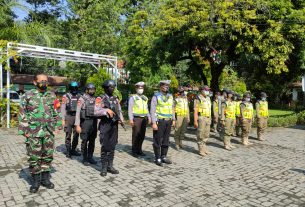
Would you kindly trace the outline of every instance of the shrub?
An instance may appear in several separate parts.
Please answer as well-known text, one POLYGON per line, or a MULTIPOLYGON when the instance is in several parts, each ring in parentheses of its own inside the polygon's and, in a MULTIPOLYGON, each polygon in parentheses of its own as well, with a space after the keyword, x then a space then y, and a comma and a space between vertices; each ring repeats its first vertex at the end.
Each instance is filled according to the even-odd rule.
POLYGON ((302 110, 299 114, 298 112, 297 119, 298 117, 297 122, 299 124, 303 124, 304 126, 305 122, 305 109, 303 112, 302 110))

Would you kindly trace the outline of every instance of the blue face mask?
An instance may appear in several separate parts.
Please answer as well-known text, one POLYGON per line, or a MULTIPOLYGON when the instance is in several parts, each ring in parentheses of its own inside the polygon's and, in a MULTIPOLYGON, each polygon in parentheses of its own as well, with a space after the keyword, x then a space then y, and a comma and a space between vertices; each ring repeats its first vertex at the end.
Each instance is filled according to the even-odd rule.
POLYGON ((262 97, 261 99, 262 101, 266 101, 266 97, 262 97))

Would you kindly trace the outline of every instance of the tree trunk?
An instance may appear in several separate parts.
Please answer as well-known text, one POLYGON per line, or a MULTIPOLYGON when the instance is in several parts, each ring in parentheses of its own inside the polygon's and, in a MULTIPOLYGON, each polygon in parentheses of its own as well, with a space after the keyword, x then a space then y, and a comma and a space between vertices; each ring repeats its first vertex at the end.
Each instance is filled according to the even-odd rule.
POLYGON ((212 77, 211 82, 211 88, 214 93, 220 91, 219 84, 219 78, 221 74, 222 73, 225 66, 225 64, 221 63, 221 64, 217 65, 219 64, 212 64, 211 67, 211 73, 212 77))

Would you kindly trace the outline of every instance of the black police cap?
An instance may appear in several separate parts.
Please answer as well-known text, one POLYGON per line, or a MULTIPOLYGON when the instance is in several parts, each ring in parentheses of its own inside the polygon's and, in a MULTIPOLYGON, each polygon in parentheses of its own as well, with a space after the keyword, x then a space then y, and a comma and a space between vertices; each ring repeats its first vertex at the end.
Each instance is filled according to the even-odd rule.
POLYGON ((112 87, 116 87, 116 85, 114 81, 115 80, 107 80, 103 83, 102 87, 105 88, 112 87))

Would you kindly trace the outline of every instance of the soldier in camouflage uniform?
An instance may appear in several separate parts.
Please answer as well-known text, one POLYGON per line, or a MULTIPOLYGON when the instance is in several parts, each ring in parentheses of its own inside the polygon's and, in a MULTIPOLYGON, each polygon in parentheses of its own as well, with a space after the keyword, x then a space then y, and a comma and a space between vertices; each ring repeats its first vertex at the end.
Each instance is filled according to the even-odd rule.
POLYGON ((26 137, 28 147, 29 163, 29 167, 33 180, 30 190, 31 193, 36 193, 40 186, 40 184, 49 189, 54 188, 54 184, 50 180, 51 163, 53 159, 54 145, 54 132, 61 128, 61 118, 59 113, 54 108, 54 102, 56 98, 55 94, 47 90, 48 79, 47 75, 39 74, 34 76, 34 85, 37 87, 27 92, 21 97, 19 117, 19 122, 18 133, 26 137))

